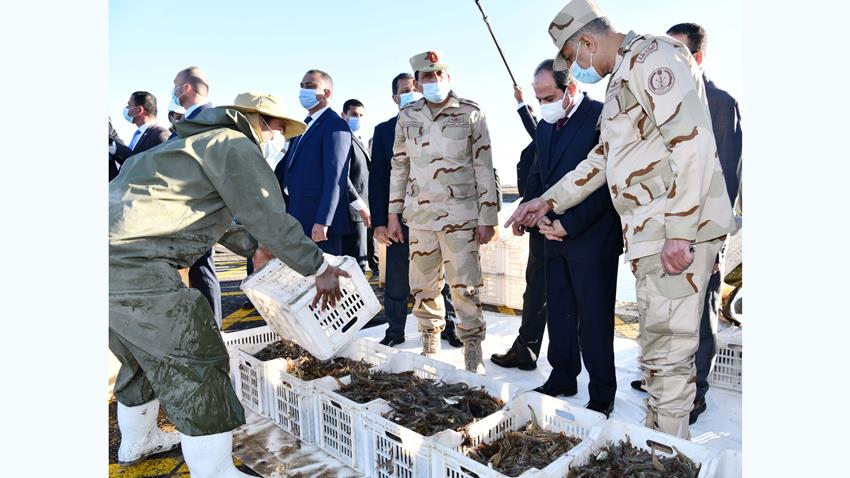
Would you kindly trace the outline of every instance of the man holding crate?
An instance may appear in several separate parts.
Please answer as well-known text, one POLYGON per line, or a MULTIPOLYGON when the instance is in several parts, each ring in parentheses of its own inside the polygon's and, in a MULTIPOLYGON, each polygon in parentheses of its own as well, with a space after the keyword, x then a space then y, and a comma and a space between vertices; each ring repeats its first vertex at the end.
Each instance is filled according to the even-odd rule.
POLYGON ((184 287, 177 270, 188 267, 218 242, 245 257, 253 256, 258 269, 273 255, 304 276, 315 275, 317 292, 314 303, 333 304, 341 295, 337 277, 348 274, 325 263, 321 249, 305 236, 298 221, 287 214, 278 183, 264 156, 278 155, 282 139, 302 134, 306 124, 286 117, 276 97, 246 92, 236 97, 235 105, 211 108, 176 124, 177 138, 127 159, 119 176, 110 183, 110 212, 109 243, 110 287, 109 348, 122 363, 113 389, 118 403, 117 418, 122 437, 117 459, 125 465, 180 444, 191 475, 208 478, 245 477, 232 463, 232 430, 245 423, 244 412, 230 383, 228 355, 208 302, 198 290, 184 287), (156 424, 160 400, 179 433, 163 433, 156 424), (244 227, 231 223, 235 215, 244 227))

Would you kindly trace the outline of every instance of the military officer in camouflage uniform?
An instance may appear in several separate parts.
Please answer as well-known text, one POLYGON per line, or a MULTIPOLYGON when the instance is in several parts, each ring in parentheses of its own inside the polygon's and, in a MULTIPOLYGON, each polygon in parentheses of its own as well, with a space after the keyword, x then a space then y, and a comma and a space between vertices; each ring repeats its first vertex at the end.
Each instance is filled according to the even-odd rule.
POLYGON ((411 57, 410 62, 424 97, 404 107, 400 112, 395 130, 389 200, 388 234, 398 242, 404 241, 398 216, 401 212, 410 232, 410 286, 415 300, 413 314, 417 317, 423 340, 423 354, 433 356, 439 353, 441 332, 445 325, 443 300, 440 292, 443 286, 444 269, 449 282, 452 299, 458 317, 457 334, 463 344, 466 369, 484 374, 481 345, 486 329, 478 292, 483 285, 479 256, 479 245, 487 243, 494 235, 498 209, 496 184, 489 135, 484 115, 474 102, 458 97, 451 89, 448 68, 439 52, 430 51, 411 57))
POLYGON ((697 64, 685 46, 669 37, 616 32, 593 0, 573 0, 559 12, 547 29, 559 51, 555 59, 555 69, 570 70, 578 80, 590 84, 611 73, 600 123, 600 143, 583 162, 537 199, 519 207, 508 223, 535 224, 549 209, 559 213, 575 205, 607 182, 614 205, 622 220, 625 258, 630 261, 634 272, 640 316, 640 342, 647 392, 647 426, 688 439, 688 421, 696 390, 694 362, 704 295, 714 262, 724 237, 736 228, 717 154, 703 82, 697 64))
POLYGON ((317 299, 339 298, 337 276, 346 274, 326 264, 321 251, 303 232, 297 220, 287 214, 276 177, 264 157, 279 155, 285 137, 297 136, 306 129, 305 123, 285 117, 278 99, 268 95, 246 93, 238 96, 234 106, 207 109, 192 119, 176 123, 177 136, 164 144, 128 159, 109 188, 109 348, 122 363, 113 389, 118 402, 117 419, 122 436, 118 457, 121 463, 131 463, 180 444, 191 475, 208 478, 248 476, 233 467, 231 430, 245 423, 244 413, 230 382, 228 355, 210 306, 198 290, 184 287, 177 270, 190 266, 217 242, 246 257, 254 256, 258 269, 272 254, 303 275, 316 275, 317 299), (156 424, 160 401, 179 433, 162 433, 156 424), (244 228, 232 224, 235 215, 244 228))

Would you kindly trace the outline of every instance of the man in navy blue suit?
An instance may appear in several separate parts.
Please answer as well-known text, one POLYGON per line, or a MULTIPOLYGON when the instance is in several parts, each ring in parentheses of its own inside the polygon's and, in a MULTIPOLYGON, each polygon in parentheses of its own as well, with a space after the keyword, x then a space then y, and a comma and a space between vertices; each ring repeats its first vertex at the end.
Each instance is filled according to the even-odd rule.
MULTIPOLYGON (((172 99, 186 110, 183 119, 192 119, 205 110, 213 107, 207 98, 209 89, 207 77, 201 69, 195 66, 190 66, 178 72, 174 79, 174 87, 172 91, 172 99)), ((209 303, 216 321, 220 328, 222 321, 221 292, 219 279, 216 274, 214 260, 214 253, 212 248, 189 268, 189 286, 199 290, 209 303)), ((171 137, 176 137, 175 132, 171 137)))
MULTIPOLYGON (((384 294, 384 305, 388 326, 381 343, 392 347, 405 341, 404 331, 408 310, 408 299, 410 294, 409 275, 409 231, 406 225, 401 224, 404 242, 393 242, 387 233, 390 177, 396 126, 398 114, 388 120, 376 126, 373 134, 372 161, 368 180, 369 200, 375 239, 386 246, 386 278, 384 294)), ((399 108, 422 97, 414 83, 414 76, 409 73, 401 73, 392 80, 392 98, 399 108)), ((461 347, 462 343, 455 333, 455 314, 447 281, 442 293, 446 307, 446 326, 440 337, 454 347, 461 347)))
POLYGON ((311 68, 301 80, 299 100, 310 115, 304 120, 308 126, 304 134, 292 140, 285 156, 277 165, 275 172, 281 184, 281 188, 288 196, 288 212, 300 222, 305 232, 324 252, 335 255, 342 255, 342 236, 353 232, 349 208, 358 198, 349 198, 349 154, 352 144, 351 133, 347 124, 330 106, 333 90, 333 81, 329 73, 311 68))
MULTIPOLYGON (((559 215, 551 213, 537 224, 545 237, 547 321, 549 340, 548 359, 553 368, 548 380, 536 391, 553 396, 577 394, 577 377, 581 370, 582 357, 590 377, 588 408, 609 415, 613 408, 616 386, 613 343, 614 335, 614 310, 619 255, 623 247, 620 220, 612 204, 606 187, 601 187, 581 203, 559 215)), ((576 167, 598 143, 599 133, 596 126, 603 104, 578 91, 574 79, 564 71, 553 71, 553 60, 546 60, 536 68, 534 82, 535 95, 541 104, 542 121, 537 127, 535 140, 537 151, 536 167, 531 168, 526 197, 530 199, 538 196, 576 167)))

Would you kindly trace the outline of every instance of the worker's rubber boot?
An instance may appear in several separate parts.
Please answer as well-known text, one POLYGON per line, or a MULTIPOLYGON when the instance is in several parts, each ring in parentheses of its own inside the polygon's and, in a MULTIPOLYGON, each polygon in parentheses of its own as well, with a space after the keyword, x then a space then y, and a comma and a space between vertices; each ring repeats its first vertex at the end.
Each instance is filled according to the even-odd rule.
POLYGON ((159 411, 159 403, 157 399, 138 406, 130 407, 117 403, 117 419, 121 437, 120 445, 118 451, 118 463, 127 466, 138 462, 151 455, 173 449, 179 444, 180 438, 177 432, 163 432, 157 425, 157 419, 159 411))
POLYGON ((464 342, 463 351, 466 370, 481 375, 485 375, 486 373, 483 361, 483 354, 480 339, 469 339, 464 342))
POLYGON ((192 478, 251 478, 252 476, 239 471, 233 463, 232 450, 232 431, 222 433, 200 436, 188 436, 181 433, 180 437, 183 456, 192 478))
POLYGON ((422 355, 433 358, 437 358, 441 349, 441 342, 440 331, 436 330, 431 331, 422 331, 421 336, 422 336, 423 348, 422 355))

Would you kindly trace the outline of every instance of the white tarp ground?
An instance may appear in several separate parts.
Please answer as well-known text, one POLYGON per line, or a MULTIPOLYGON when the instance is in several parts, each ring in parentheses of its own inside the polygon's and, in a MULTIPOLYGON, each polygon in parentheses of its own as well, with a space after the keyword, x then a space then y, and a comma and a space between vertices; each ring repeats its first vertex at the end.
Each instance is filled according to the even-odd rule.
MULTIPOLYGON (((741 393, 711 388, 706 397, 707 409, 691 427, 692 441, 715 448, 740 450, 742 441, 741 416, 741 393)), ((494 379, 510 382, 524 389, 531 390, 545 382, 551 369, 546 356, 548 340, 545 336, 537 370, 529 371, 501 368, 491 363, 489 358, 492 353, 504 353, 513 342, 520 324, 520 317, 486 311, 487 333, 483 346, 487 376, 494 379)), ((631 423, 644 424, 645 419, 644 404, 645 394, 632 389, 629 383, 641 377, 637 362, 638 344, 634 340, 616 337, 614 342, 617 379, 618 386, 612 418, 631 423)), ((406 323, 406 342, 397 349, 418 353, 422 351, 415 319, 411 314, 406 323)), ((589 377, 584 369, 578 378, 579 392, 575 397, 559 397, 573 405, 584 406, 589 399, 587 389, 589 377)), ((462 349, 453 348, 443 341, 440 359, 460 368, 464 367, 462 349)), ((385 325, 359 331, 360 336, 376 340, 383 338, 385 325)))

